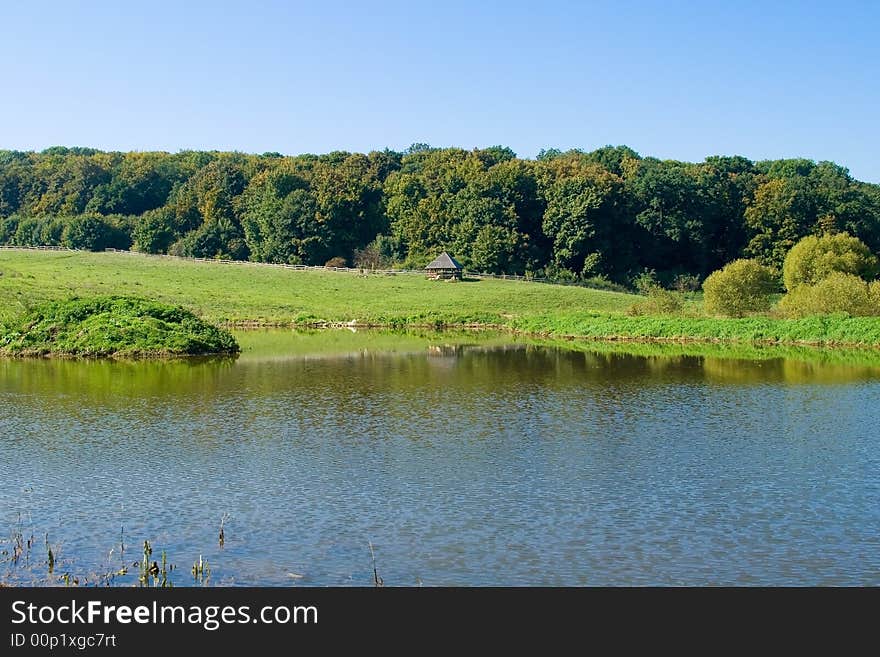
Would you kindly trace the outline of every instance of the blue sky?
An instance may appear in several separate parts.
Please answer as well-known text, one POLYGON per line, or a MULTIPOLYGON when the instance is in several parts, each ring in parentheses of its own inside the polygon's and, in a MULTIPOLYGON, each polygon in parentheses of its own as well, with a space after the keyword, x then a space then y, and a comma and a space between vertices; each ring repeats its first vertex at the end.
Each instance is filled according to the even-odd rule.
POLYGON ((591 149, 606 144, 628 144, 644 155, 698 161, 711 154, 740 154, 751 158, 804 157, 838 161, 860 179, 880 183, 880 131, 876 128, 880 101, 880 2, 574 2, 546 1, 424 2, 221 2, 53 2, 0 0, 0 148, 40 149, 53 145, 78 145, 120 150, 214 149, 288 153, 401 149, 415 142, 467 147, 504 144, 526 158, 547 147, 591 149))

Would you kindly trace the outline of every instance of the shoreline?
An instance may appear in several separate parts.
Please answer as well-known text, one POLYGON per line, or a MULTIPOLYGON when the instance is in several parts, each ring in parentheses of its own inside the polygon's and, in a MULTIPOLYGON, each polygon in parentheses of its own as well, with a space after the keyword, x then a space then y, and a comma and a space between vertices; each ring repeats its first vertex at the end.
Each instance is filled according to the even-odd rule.
POLYGON ((695 336, 657 336, 618 334, 600 335, 561 333, 550 331, 529 331, 503 324, 473 323, 389 323, 367 322, 313 322, 305 323, 273 321, 244 320, 219 323, 223 328, 237 330, 289 329, 294 330, 338 330, 343 329, 389 331, 396 331, 412 329, 441 332, 454 330, 477 331, 494 331, 527 338, 606 343, 661 344, 680 344, 731 345, 773 347, 805 347, 821 349, 859 349, 880 350, 880 343, 873 343, 839 340, 806 340, 746 339, 730 337, 695 336))
MULTIPOLYGON (((479 333, 492 332, 504 334, 510 337, 552 342, 557 341, 573 344, 606 346, 621 345, 670 346, 740 347, 772 350, 798 348, 813 350, 817 353, 835 351, 840 353, 871 352, 880 353, 880 345, 846 342, 748 340, 695 337, 631 336, 624 335, 602 336, 563 335, 546 332, 529 332, 498 325, 449 324, 439 327, 429 324, 386 325, 376 324, 319 324, 257 323, 224 323, 223 328, 245 332, 267 330, 277 330, 331 332, 347 329, 351 330, 385 332, 390 334, 412 330, 441 334, 454 331, 479 333)), ((95 362, 104 361, 127 362, 191 362, 220 359, 236 360, 240 353, 221 352, 196 354, 154 353, 127 353, 100 355, 87 355, 64 353, 29 353, 7 354, 0 352, 0 360, 15 361, 37 360, 42 361, 84 361, 95 362)))
MULTIPOLYGON (((630 311, 646 297, 577 287, 490 279, 459 285, 438 284, 420 276, 362 277, 340 272, 249 266, 234 267, 207 262, 188 262, 165 258, 127 257, 114 253, 3 250, 0 284, 0 324, 12 322, 38 304, 94 296, 135 297, 187 309, 202 321, 225 328, 243 329, 456 330, 492 331, 528 338, 613 344, 701 345, 879 350, 880 346, 880 318, 827 315, 800 319, 754 316, 739 319, 704 316, 698 301, 691 299, 677 315, 633 315, 630 311)), ((135 355, 141 358, 168 357, 160 350, 135 355)))

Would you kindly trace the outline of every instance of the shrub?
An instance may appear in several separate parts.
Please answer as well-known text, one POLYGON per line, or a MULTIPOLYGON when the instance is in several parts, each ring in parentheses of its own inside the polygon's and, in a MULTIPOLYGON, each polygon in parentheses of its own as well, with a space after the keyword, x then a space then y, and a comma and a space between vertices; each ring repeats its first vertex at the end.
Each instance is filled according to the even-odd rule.
POLYGON ((648 290, 647 298, 635 304, 628 309, 628 314, 637 316, 640 315, 673 315, 678 314, 683 310, 684 302, 681 294, 664 289, 658 286, 654 286, 648 290))
POLYGON ((19 221, 14 235, 10 242, 18 246, 60 246, 62 233, 64 226, 61 220, 53 217, 26 217, 19 221))
POLYGON ((13 240, 19 224, 19 217, 14 215, 0 220, 0 244, 10 244, 13 240))
POLYGON ((173 224, 173 214, 168 208, 159 208, 145 213, 137 218, 133 231, 134 249, 141 252, 150 253, 164 253, 174 241, 175 235, 173 224))
POLYGON ((35 245, 50 245, 61 246, 63 241, 64 222, 59 218, 52 217, 48 217, 41 220, 39 238, 35 245))
POLYGON ((207 223, 190 232, 169 247, 168 253, 175 256, 199 258, 212 258, 222 251, 222 243, 216 223, 207 223))
POLYGON ((800 285, 814 285, 836 272, 851 274, 866 279, 872 279, 877 275, 878 261, 866 245, 857 238, 844 233, 834 235, 810 236, 803 238, 790 250, 785 259, 783 267, 783 279, 787 290, 792 291, 800 285))
MULTIPOLYGON (((600 290, 626 293, 630 291, 624 286, 614 282, 602 275, 597 275, 582 279, 581 285, 584 287, 600 290)), ((528 279, 528 271, 526 276, 528 279)))
POLYGON ((198 229, 191 231, 168 247, 168 254, 176 256, 211 259, 232 260, 246 260, 249 254, 247 244, 230 220, 221 217, 220 219, 202 224, 198 229))
POLYGON ((874 281, 869 284, 869 294, 873 304, 879 308, 880 308, 880 281, 874 281))
POLYGON ((553 265, 548 265, 545 269, 545 277, 550 281, 561 284, 575 284, 578 280, 578 275, 569 269, 562 267, 557 267, 553 265))
POLYGON ((121 230, 98 215, 79 215, 68 220, 62 234, 62 244, 67 247, 73 249, 96 251, 101 251, 107 248, 128 248, 127 238, 121 230))
POLYGON ((652 290, 659 287, 657 276, 655 271, 646 269, 632 279, 633 288, 639 293, 645 295, 649 295, 652 290))
POLYGON ((775 283, 772 271, 755 260, 742 259, 731 262, 723 268, 711 274, 703 283, 705 309, 709 314, 741 317, 748 313, 767 311, 770 306, 770 295, 773 290, 775 283))
POLYGON ((347 262, 345 258, 339 257, 338 256, 330 259, 324 263, 324 267, 343 268, 347 267, 347 262))
POLYGON ((800 285, 786 294, 780 302, 778 308, 783 315, 794 318, 839 313, 845 313, 851 316, 873 316, 880 315, 880 283, 869 284, 857 276, 847 273, 836 272, 814 285, 800 285))
POLYGON ((686 292, 694 292, 700 289, 700 279, 696 276, 688 274, 680 274, 673 279, 673 288, 678 291, 683 293, 686 292))
POLYGON ((241 260, 248 260, 249 250, 246 241, 240 237, 231 237, 227 242, 226 250, 215 257, 224 259, 241 260))
POLYGON ((191 257, 188 255, 191 247, 190 242, 184 238, 181 238, 169 246, 167 252, 170 255, 180 257, 191 257))
POLYGON ((378 248, 375 244, 368 244, 362 249, 358 249, 354 251, 353 258, 354 265, 359 268, 366 269, 377 269, 382 268, 388 264, 385 257, 381 254, 378 248))
POLYGON ((602 255, 598 252, 592 252, 585 257, 584 264, 581 273, 581 278, 586 278, 598 275, 602 262, 602 255))

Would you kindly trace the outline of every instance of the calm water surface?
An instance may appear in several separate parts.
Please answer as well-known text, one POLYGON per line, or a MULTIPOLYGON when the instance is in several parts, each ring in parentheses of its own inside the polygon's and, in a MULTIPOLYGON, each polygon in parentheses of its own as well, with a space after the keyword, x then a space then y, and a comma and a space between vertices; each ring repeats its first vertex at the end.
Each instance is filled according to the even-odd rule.
POLYGON ((0 360, 0 550, 9 551, 16 528, 38 537, 29 568, 0 555, 0 579, 46 583, 45 533, 59 555, 59 571, 93 578, 119 569, 120 527, 125 527, 126 561, 139 559, 139 545, 147 538, 179 568, 171 574, 177 584, 191 584, 190 567, 200 554, 212 565, 211 583, 245 585, 370 585, 372 576, 369 541, 375 546, 378 571, 391 585, 780 584, 880 584, 880 367, 773 358, 757 361, 699 356, 643 356, 450 337, 322 336, 269 333, 242 338, 248 348, 237 361, 115 363, 0 360), (228 512, 225 547, 218 546, 218 524, 228 512))

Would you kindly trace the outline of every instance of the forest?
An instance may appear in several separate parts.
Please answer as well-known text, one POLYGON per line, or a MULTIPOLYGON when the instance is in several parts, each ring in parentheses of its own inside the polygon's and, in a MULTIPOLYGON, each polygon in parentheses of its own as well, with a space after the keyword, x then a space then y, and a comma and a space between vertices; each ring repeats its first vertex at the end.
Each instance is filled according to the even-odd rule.
POLYGON ((0 245, 57 245, 90 250, 113 248, 187 256, 285 263, 420 267, 447 249, 470 271, 519 274, 598 286, 629 285, 646 275, 669 287, 696 289, 707 275, 737 258, 753 258, 779 272, 786 253, 804 236, 846 232, 860 239, 876 254, 880 249, 880 185, 856 181, 842 165, 795 158, 755 162, 740 156, 712 156, 697 164, 643 156, 626 146, 609 146, 590 151, 545 149, 534 159, 519 158, 511 149, 500 146, 470 150, 416 144, 404 151, 286 156, 274 152, 255 155, 232 152, 105 152, 88 148, 53 147, 40 152, 0 151, 0 245))

